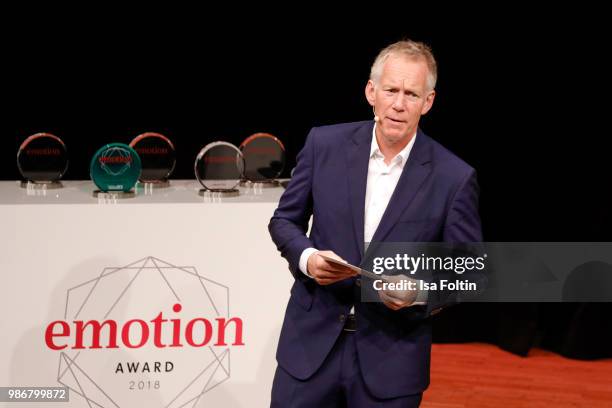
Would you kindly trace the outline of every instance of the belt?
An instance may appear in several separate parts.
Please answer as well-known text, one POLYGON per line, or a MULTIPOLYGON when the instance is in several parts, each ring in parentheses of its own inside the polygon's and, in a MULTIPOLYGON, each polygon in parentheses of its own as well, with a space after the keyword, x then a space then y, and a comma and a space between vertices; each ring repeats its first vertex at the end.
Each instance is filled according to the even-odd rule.
POLYGON ((343 331, 348 332, 355 332, 357 328, 355 315, 354 314, 350 314, 346 317, 343 329, 343 331))

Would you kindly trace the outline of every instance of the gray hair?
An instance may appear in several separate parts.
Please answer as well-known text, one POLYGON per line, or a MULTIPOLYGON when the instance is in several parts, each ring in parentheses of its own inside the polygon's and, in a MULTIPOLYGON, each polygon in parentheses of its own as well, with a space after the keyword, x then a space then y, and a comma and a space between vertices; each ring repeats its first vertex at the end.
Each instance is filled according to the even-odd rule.
POLYGON ((390 55, 397 56, 403 56, 412 59, 423 59, 426 63, 428 68, 427 83, 430 90, 434 90, 437 79, 437 64, 430 47, 424 43, 410 40, 403 40, 392 44, 383 49, 376 58, 371 68, 370 79, 377 85, 381 77, 384 64, 390 55))

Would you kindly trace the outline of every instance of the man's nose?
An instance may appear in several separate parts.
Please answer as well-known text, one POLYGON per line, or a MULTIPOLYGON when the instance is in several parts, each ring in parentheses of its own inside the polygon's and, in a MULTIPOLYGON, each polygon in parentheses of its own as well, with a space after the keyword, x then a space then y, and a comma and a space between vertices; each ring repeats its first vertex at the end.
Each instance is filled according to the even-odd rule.
POLYGON ((405 96, 404 96, 403 92, 397 92, 397 93, 394 99, 392 106, 395 110, 403 110, 404 108, 404 100, 405 96))

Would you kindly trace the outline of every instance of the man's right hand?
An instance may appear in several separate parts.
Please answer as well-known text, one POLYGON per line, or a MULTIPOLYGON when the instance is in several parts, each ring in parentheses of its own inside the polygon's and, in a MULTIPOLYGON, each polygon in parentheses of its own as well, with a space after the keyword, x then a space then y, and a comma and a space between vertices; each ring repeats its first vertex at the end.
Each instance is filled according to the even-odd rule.
POLYGON ((357 273, 351 269, 340 266, 326 261, 317 254, 322 254, 335 259, 345 262, 347 262, 332 251, 318 251, 313 253, 308 257, 307 266, 308 274, 321 285, 328 285, 357 275, 357 273))

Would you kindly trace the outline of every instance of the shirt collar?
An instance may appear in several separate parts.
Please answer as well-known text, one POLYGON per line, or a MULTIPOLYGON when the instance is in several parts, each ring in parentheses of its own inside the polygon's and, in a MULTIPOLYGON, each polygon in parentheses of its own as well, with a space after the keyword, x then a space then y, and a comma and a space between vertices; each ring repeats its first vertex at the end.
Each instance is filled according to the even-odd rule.
MULTIPOLYGON (((409 156, 416 139, 416 131, 410 142, 392 159, 392 163, 400 161, 399 162, 400 167, 403 168, 409 156)), ((375 131, 376 129, 376 124, 375 122, 373 129, 371 146, 370 153, 370 158, 375 157, 384 157, 378 145, 375 131)))

